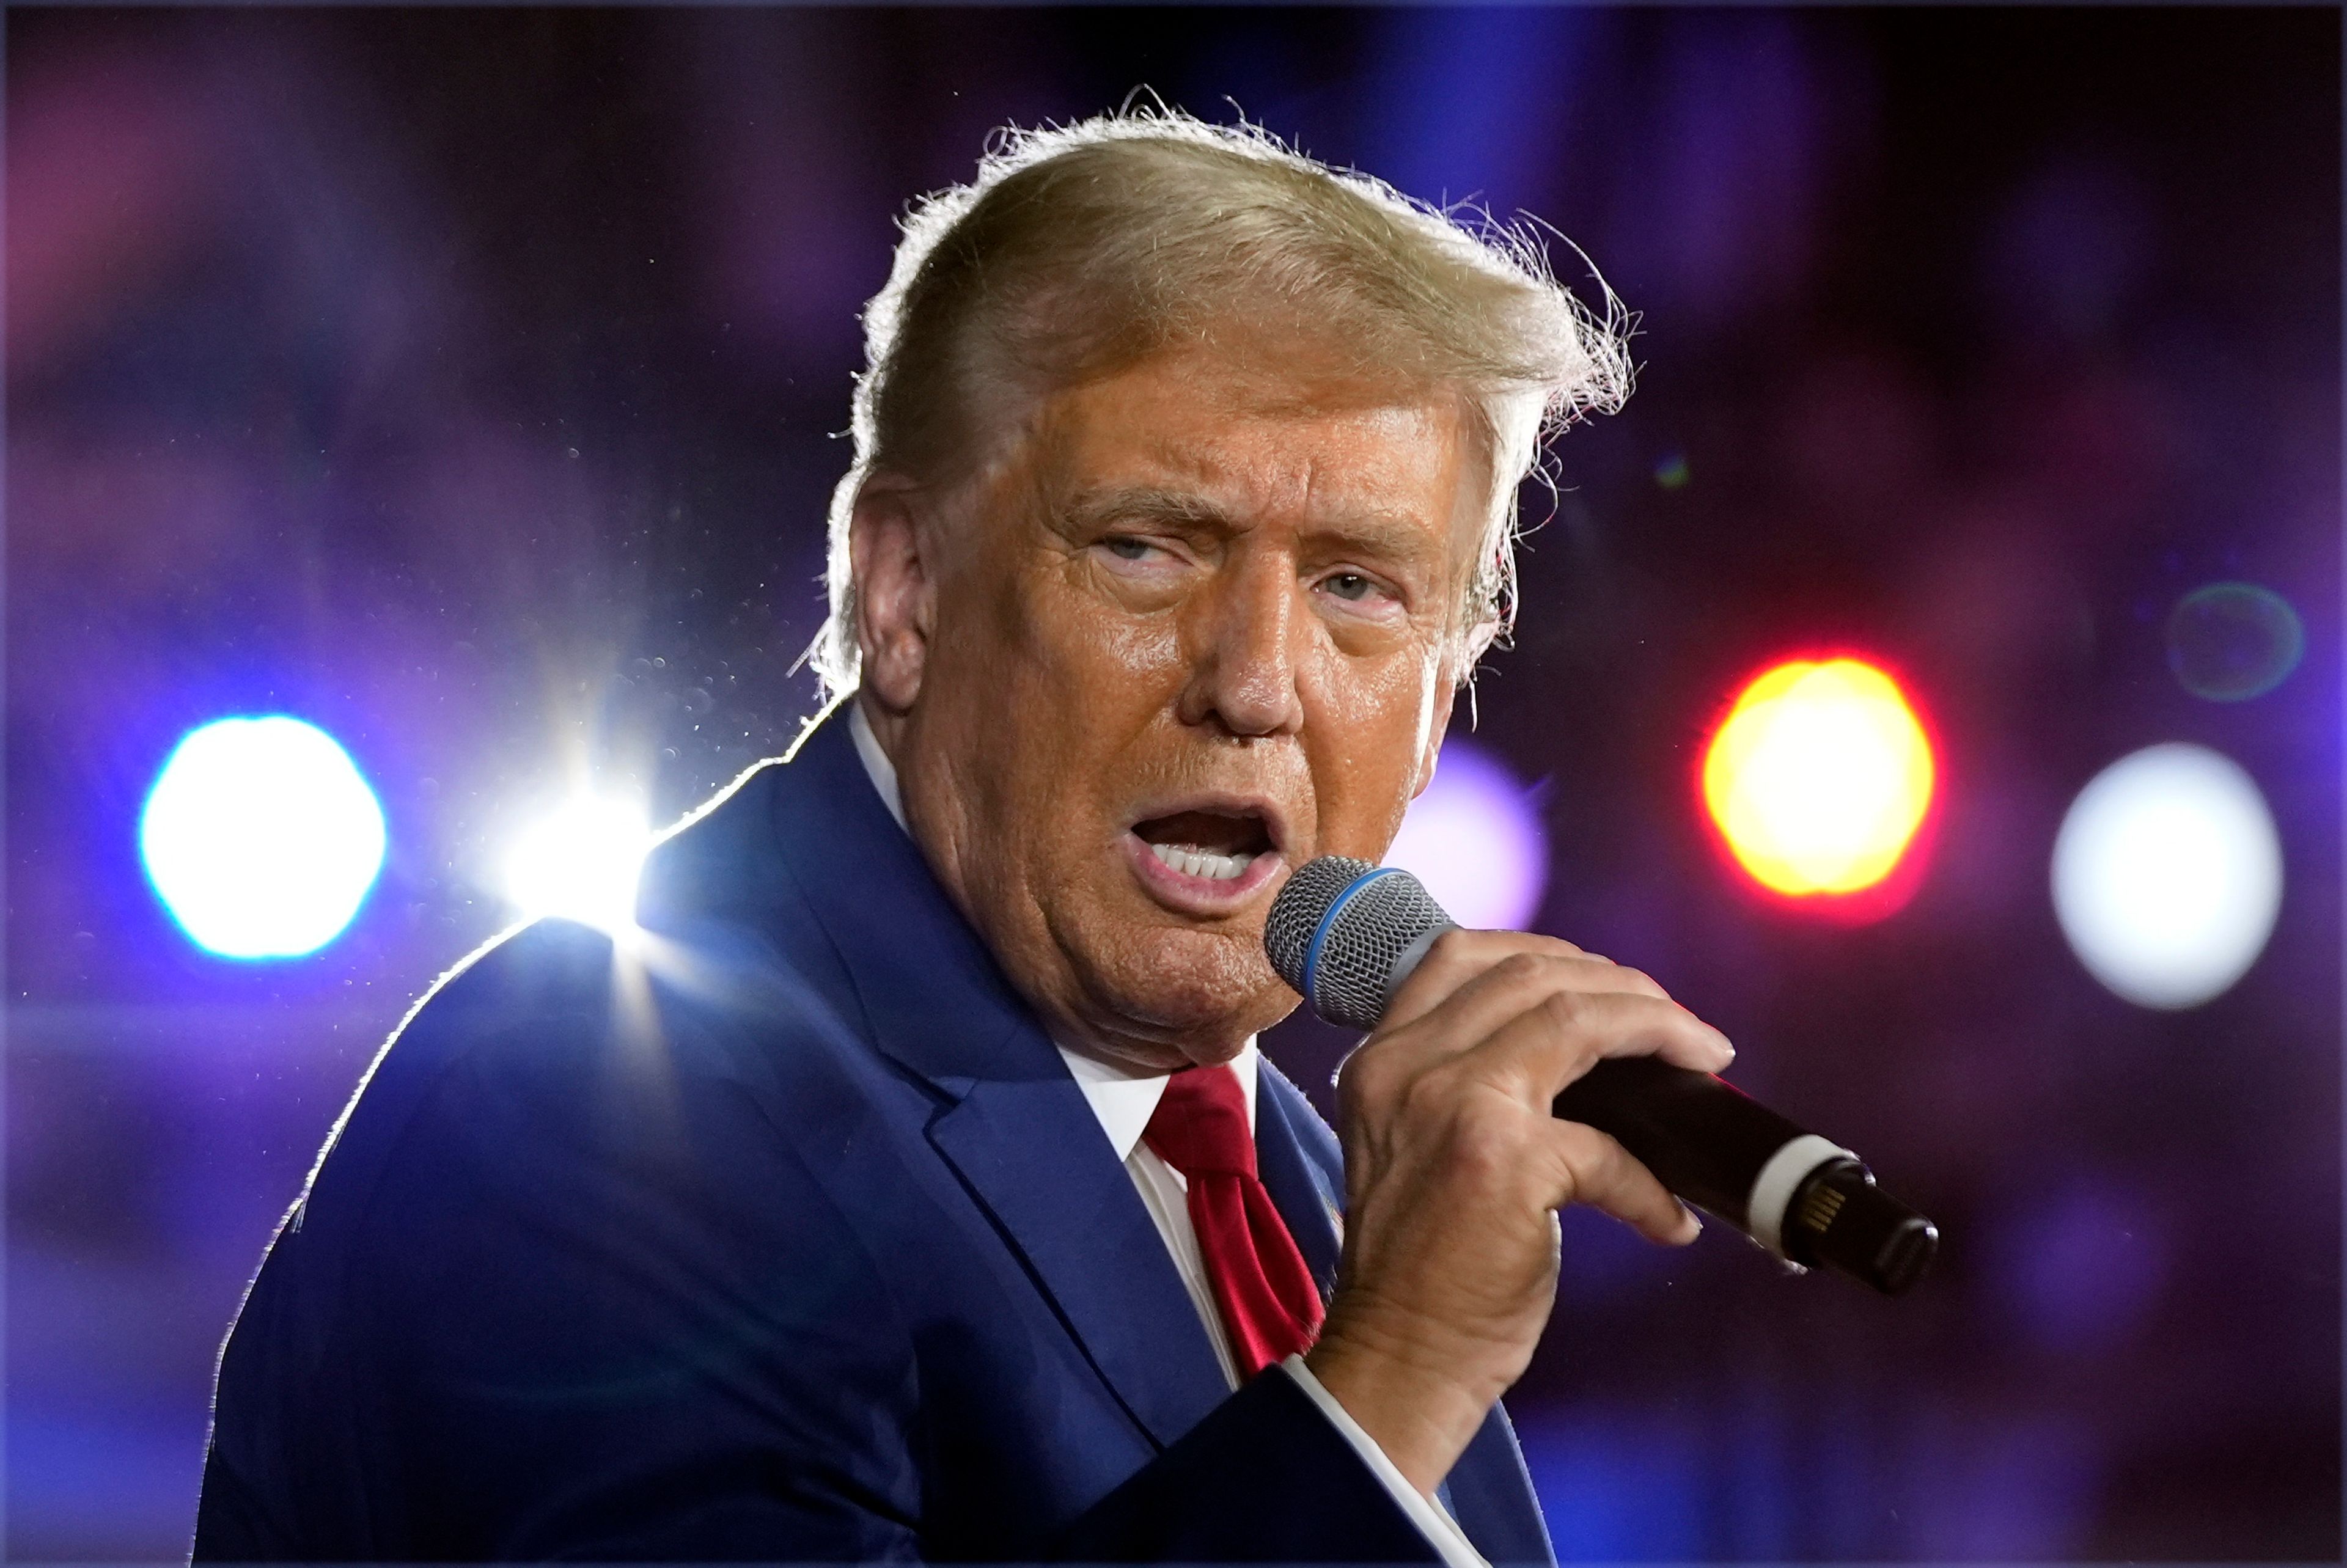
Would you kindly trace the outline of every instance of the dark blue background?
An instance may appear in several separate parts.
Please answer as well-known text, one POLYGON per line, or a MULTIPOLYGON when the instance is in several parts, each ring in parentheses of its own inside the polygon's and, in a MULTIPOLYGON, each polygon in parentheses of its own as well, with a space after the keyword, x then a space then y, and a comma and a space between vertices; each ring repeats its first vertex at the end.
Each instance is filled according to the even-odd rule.
MULTIPOLYGON (((1901 1302, 1779 1274, 1729 1235, 1667 1256, 1575 1214, 1558 1318, 1513 1403, 1562 1553, 1579 1559, 2332 1559, 2340 1549, 2340 21, 2324 10, 1069 9, 10 13, 7 20, 7 1550, 17 1558, 157 1558, 185 1551, 213 1354, 262 1244, 371 1051, 431 977, 502 924, 494 866, 520 812, 583 760, 675 813, 787 739, 815 692, 791 665, 817 624, 824 499, 841 468, 857 305, 881 282, 902 202, 968 174, 989 127, 1088 115, 1142 84, 1210 117, 1231 109, 1422 196, 1532 210, 1580 242, 1643 320, 1637 397, 1560 446, 1561 497, 1532 489, 1522 632, 1481 684, 1481 740, 1541 788, 1553 858, 1542 927, 1645 968, 1739 1041, 1738 1081, 1861 1150, 1948 1232, 1939 1272, 1901 1302), (1869 648, 1911 677, 1942 741, 1944 817, 1913 901, 1872 926, 1818 923, 1754 896, 1715 856, 1694 806, 1695 759, 1721 703, 1763 662, 1822 641, 1869 648), (2106 994, 2067 954, 2045 895, 2051 839, 2070 795, 2124 752, 2174 738, 2217 745, 2257 778, 2280 822, 2289 880, 2273 944, 2235 990, 2192 1012, 2148 1014, 2106 994), (171 743, 210 716, 293 711, 341 736, 384 794, 392 858, 353 930, 312 960, 244 967, 200 956, 156 905, 135 860, 136 810, 171 743), (2308 628, 2305 663, 2269 695, 2219 706, 2171 678, 2161 628, 2180 596, 2217 579, 2250 579, 2287 597, 2308 628)), ((1342 1041, 1291 1024, 1269 1047, 1318 1081, 1342 1041)))

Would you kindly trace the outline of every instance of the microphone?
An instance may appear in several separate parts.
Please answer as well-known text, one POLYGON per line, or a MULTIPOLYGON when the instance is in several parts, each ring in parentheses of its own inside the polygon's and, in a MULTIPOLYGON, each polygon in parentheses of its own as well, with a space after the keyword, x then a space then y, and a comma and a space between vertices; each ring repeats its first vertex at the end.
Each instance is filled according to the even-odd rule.
MULTIPOLYGON (((1644 1057, 1603 1060, 1555 1098, 1553 1114, 1594 1127, 1615 1138, 1675 1194, 1724 1220, 1799 1271, 1823 1266, 1896 1296, 1919 1279, 1935 1254, 1939 1232, 1930 1220, 1883 1191, 1855 1153, 1792 1122, 1713 1075, 1644 1057)), ((1264 942, 1274 968, 1327 1021, 1366 1030, 1376 1027, 1394 993, 1452 922, 1415 877, 1401 870, 1332 855, 1314 859, 1295 871, 1269 911, 1264 942)))

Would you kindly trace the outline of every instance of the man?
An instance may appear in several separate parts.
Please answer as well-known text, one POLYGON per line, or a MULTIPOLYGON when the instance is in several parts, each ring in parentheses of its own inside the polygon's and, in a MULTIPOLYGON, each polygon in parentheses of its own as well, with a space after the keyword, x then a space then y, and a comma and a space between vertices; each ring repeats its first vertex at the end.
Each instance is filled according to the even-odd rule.
POLYGON ((1549 1114, 1553 1095, 1602 1055, 1650 1051, 1716 1071, 1728 1047, 1642 976, 1544 938, 1459 933, 1440 941, 1343 1073, 1344 1152, 1253 1041, 1296 1004, 1262 953, 1264 913, 1291 867, 1324 852, 1378 858, 1434 765, 1451 695, 1507 616, 1512 498, 1544 423, 1620 395, 1620 345, 1524 257, 1250 135, 1149 115, 1023 138, 917 215, 869 322, 855 466, 838 491, 823 674, 844 705, 667 841, 647 868, 636 930, 613 939, 548 922, 497 945, 437 989, 378 1061, 264 1265, 224 1355, 196 1549, 200 1558, 947 1559, 1546 1562, 1547 1538, 1497 1399, 1524 1368, 1553 1302, 1560 1204, 1593 1203, 1664 1243, 1691 1239, 1694 1217, 1609 1139, 1549 1114))

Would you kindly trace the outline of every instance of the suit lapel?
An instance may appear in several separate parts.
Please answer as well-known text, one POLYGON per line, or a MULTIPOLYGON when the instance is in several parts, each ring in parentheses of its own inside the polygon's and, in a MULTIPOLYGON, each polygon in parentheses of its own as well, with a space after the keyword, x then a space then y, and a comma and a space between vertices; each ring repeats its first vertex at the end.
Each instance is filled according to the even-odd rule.
POLYGON ((1221 1368, 1163 1241, 1079 1089, 1052 1051, 1057 1081, 986 1081, 931 1124, 931 1140, 1002 1228, 1100 1373, 1134 1419, 1162 1446, 1178 1439, 1228 1395, 1221 1368))
POLYGON ((771 818, 791 876, 844 961, 876 1048, 928 1084, 943 1103, 928 1128, 930 1142, 1012 1248, 1115 1398, 1158 1444, 1171 1444, 1228 1394, 1219 1365, 1163 1240, 1066 1065, 876 794, 840 718, 812 730, 775 783, 771 818))
POLYGON ((1339 1251, 1342 1194, 1307 1149, 1307 1140, 1316 1144, 1328 1141, 1328 1132, 1303 1096, 1266 1058, 1259 1061, 1255 1129, 1259 1175, 1320 1289, 1325 1303, 1334 1292, 1339 1251))
MULTIPOLYGON (((659 849, 647 870, 645 917, 658 926, 708 916, 769 927, 777 943, 804 942, 810 913, 839 960, 867 1038, 935 1098, 929 1142, 1005 1240, 1112 1396, 1157 1444, 1171 1444, 1227 1396, 1221 1370, 1163 1243, 1065 1065, 865 776, 842 719, 813 724, 786 764, 754 768, 659 849)), ((1333 1136, 1301 1093, 1265 1061, 1256 1098, 1259 1173, 1326 1296, 1332 1290, 1340 1247, 1341 1162, 1333 1136)), ((1461 1523, 1491 1560, 1553 1561, 1512 1436, 1496 1410, 1460 1467, 1461 1523)))

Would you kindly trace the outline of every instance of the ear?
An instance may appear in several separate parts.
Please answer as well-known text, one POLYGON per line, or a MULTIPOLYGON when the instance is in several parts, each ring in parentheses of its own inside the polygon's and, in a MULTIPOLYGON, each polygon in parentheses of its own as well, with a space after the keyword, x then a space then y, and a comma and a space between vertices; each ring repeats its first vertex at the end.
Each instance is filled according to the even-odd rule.
POLYGON ((873 476, 859 490, 850 519, 850 556, 855 586, 856 630, 862 663, 862 686, 887 710, 900 713, 909 710, 918 694, 925 671, 927 649, 934 630, 935 580, 925 559, 910 486, 889 476, 873 476))

